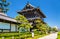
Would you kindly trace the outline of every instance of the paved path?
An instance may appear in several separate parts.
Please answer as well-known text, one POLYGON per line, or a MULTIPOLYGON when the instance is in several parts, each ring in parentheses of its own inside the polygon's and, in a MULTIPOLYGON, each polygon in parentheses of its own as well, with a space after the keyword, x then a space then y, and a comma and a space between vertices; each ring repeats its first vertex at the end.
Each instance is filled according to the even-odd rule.
POLYGON ((56 39, 57 37, 57 33, 53 33, 53 34, 48 35, 44 37, 38 39, 56 39))

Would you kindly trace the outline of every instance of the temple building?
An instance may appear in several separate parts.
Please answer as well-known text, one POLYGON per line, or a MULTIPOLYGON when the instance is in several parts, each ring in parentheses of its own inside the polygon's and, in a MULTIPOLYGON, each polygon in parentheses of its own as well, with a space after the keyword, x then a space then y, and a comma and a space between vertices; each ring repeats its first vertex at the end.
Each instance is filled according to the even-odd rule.
POLYGON ((14 32, 18 31, 17 24, 18 24, 17 21, 12 18, 9 17, 5 14, 1 12, 0 13, 0 32, 14 32))
POLYGON ((20 23, 17 23, 17 21, 15 19, 9 17, 5 14, 7 12, 7 9, 6 8, 7 7, 7 4, 5 4, 6 3, 6 1, 2 1, 2 0, 0 0, 0 32, 15 32, 18 31, 17 24, 20 24, 20 23), (5 6, 6 6, 6 7, 5 6))
POLYGON ((46 23, 44 22, 44 18, 46 18, 46 17, 42 12, 40 9, 40 8, 37 7, 37 8, 32 5, 29 3, 27 3, 27 4, 22 10, 18 11, 18 14, 24 15, 31 24, 35 24, 35 22, 34 21, 38 19, 39 20, 43 23, 46 23))

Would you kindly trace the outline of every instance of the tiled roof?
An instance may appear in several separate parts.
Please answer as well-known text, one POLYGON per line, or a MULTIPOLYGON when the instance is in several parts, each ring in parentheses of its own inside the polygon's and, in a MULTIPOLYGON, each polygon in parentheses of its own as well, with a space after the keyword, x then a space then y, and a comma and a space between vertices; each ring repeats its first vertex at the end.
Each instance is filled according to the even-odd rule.
POLYGON ((27 3, 27 5, 22 9, 24 10, 29 9, 33 9, 35 7, 29 3, 27 3))
POLYGON ((13 22, 17 23, 17 20, 14 19, 9 17, 3 13, 2 15, 0 12, 0 19, 13 22))
POLYGON ((46 17, 42 12, 39 7, 35 7, 33 6, 29 3, 27 3, 27 5, 20 11, 16 11, 20 14, 22 14, 26 12, 33 11, 38 11, 40 15, 41 14, 45 19, 46 17))

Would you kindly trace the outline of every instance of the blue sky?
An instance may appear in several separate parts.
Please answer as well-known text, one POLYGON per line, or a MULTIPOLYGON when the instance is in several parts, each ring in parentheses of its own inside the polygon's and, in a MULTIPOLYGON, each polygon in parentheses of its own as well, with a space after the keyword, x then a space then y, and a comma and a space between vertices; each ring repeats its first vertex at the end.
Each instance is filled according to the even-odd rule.
POLYGON ((60 24, 60 0, 8 0, 6 1, 10 2, 9 8, 9 12, 8 10, 7 15, 13 18, 17 16, 17 11, 23 9, 24 7, 27 3, 27 1, 29 1, 32 5, 36 7, 40 7, 41 11, 45 14, 47 18, 45 18, 45 22, 49 24, 49 25, 53 27, 54 26, 58 26, 59 28, 60 24))

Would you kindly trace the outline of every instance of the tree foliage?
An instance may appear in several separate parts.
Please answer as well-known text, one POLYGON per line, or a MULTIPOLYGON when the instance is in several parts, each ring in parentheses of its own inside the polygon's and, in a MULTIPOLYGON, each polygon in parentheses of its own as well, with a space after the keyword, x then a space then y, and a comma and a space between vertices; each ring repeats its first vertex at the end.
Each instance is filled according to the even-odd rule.
POLYGON ((49 26, 41 21, 42 20, 35 20, 36 24, 37 22, 36 26, 40 31, 45 33, 49 31, 49 26))
POLYGON ((21 24, 18 24, 19 28, 18 26, 19 30, 21 27, 28 30, 29 29, 32 27, 31 25, 26 18, 22 15, 18 15, 18 17, 17 15, 15 19, 19 22, 21 22, 21 24))
POLYGON ((51 29, 55 32, 59 31, 58 30, 56 27, 54 27, 51 29))
POLYGON ((19 16, 16 16, 15 20, 16 18, 16 20, 21 22, 24 23, 28 23, 27 19, 22 15, 17 15, 19 16))
POLYGON ((5 13, 9 10, 8 5, 10 5, 10 3, 5 0, 0 0, 1 3, 0 4, 1 8, 0 6, 0 11, 5 13))

